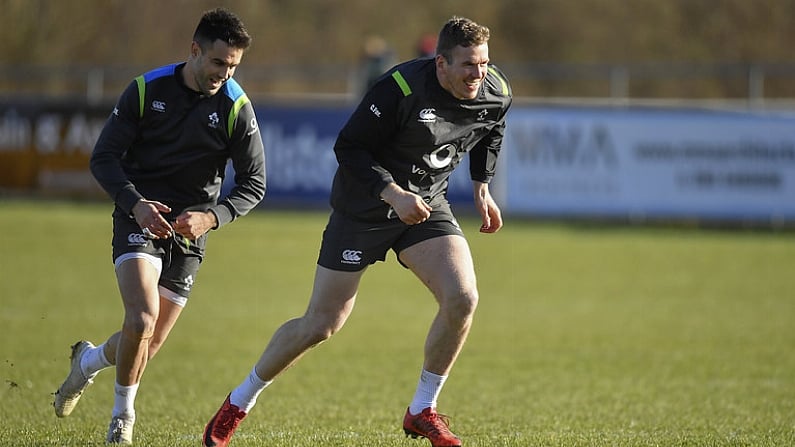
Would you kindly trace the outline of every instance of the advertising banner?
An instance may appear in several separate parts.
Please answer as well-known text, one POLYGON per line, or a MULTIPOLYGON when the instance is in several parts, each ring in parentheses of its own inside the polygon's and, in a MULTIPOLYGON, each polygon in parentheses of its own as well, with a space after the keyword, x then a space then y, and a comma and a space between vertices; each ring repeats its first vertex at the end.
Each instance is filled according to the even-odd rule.
MULTIPOLYGON (((504 145, 492 190, 505 213, 533 216, 568 217, 608 217, 638 219, 716 219, 732 221, 795 221, 795 114, 776 114, 660 108, 558 107, 515 106, 509 115, 504 145)), ((88 159, 112 105, 93 107, 81 103, 33 102, 0 105, 0 188, 39 192, 61 196, 104 195, 88 171, 88 159)), ((353 105, 286 106, 265 104, 256 108, 266 152, 268 187, 265 203, 302 207, 327 207, 330 188, 337 165, 333 149, 337 134, 352 111, 353 105)), ((466 158, 450 179, 449 197, 454 204, 472 202, 472 190, 466 158)), ((234 174, 228 173, 224 188, 229 190, 234 174)))
POLYGON ((572 216, 601 216, 647 218, 687 218, 745 220, 795 220, 795 116, 707 111, 634 108, 525 108, 512 111, 509 122, 503 166, 506 171, 502 198, 508 212, 533 215, 572 216))
POLYGON ((88 171, 88 161, 94 145, 112 107, 91 107, 85 104, 60 102, 31 102, 0 106, 0 187, 22 190, 32 190, 60 195, 99 195, 102 191, 88 171))

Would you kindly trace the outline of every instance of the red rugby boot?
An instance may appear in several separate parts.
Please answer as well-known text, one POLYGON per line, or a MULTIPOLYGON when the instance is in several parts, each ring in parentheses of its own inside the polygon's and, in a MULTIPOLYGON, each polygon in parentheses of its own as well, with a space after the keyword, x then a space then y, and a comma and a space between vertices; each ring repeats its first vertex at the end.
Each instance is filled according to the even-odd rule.
POLYGON ((236 406, 230 403, 230 398, 228 395, 222 406, 209 422, 205 428, 202 443, 203 447, 226 447, 240 422, 245 418, 246 413, 236 406))
POLYGON ((447 416, 439 414, 432 408, 426 408, 419 414, 415 415, 411 415, 408 409, 405 415, 403 424, 404 432, 413 438, 424 437, 430 441, 432 447, 461 447, 461 440, 449 430, 449 424, 447 416))

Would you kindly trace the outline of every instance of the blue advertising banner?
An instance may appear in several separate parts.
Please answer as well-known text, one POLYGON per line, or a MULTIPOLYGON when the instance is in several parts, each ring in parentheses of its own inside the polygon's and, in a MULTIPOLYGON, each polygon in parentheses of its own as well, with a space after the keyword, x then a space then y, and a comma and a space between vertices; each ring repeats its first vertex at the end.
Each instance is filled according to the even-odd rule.
POLYGON ((331 185, 337 164, 333 149, 337 134, 346 121, 352 109, 343 107, 313 108, 259 107, 257 113, 266 154, 267 178, 267 200, 297 204, 316 205, 323 205, 327 203, 331 185))

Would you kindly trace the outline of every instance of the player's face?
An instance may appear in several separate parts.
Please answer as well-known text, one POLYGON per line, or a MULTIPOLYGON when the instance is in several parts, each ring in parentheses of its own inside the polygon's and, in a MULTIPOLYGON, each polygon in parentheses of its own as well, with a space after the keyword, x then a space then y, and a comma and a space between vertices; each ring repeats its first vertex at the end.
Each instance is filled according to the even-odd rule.
POLYGON ((482 83, 487 73, 489 59, 488 52, 488 44, 484 43, 480 45, 467 47, 457 46, 452 50, 452 56, 449 62, 442 56, 438 55, 436 60, 438 77, 442 87, 457 99, 470 100, 477 97, 482 83))
POLYGON ((225 42, 221 40, 215 40, 212 45, 203 51, 197 42, 193 42, 191 49, 191 57, 189 61, 191 74, 186 79, 188 86, 208 96, 216 94, 224 83, 233 76, 236 68, 240 63, 244 49, 231 47, 225 42))

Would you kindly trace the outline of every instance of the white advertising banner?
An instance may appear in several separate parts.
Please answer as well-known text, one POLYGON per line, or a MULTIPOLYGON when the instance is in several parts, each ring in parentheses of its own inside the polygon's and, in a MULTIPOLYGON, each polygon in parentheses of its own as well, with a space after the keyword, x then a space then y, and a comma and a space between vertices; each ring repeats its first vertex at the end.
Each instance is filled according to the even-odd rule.
POLYGON ((506 211, 518 214, 558 216, 600 216, 650 218, 689 218, 743 220, 795 220, 795 116, 692 110, 634 108, 551 108, 516 108, 510 113, 501 162, 500 194, 506 211))

